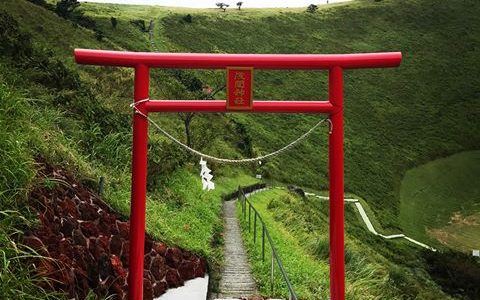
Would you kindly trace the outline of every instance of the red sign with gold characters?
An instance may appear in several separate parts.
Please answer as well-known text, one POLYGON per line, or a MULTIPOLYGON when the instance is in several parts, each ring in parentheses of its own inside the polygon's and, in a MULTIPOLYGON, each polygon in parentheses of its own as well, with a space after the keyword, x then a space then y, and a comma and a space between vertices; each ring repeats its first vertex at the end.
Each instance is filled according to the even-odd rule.
POLYGON ((227 67, 227 110, 233 111, 244 110, 251 110, 253 106, 253 68, 249 67, 227 67))

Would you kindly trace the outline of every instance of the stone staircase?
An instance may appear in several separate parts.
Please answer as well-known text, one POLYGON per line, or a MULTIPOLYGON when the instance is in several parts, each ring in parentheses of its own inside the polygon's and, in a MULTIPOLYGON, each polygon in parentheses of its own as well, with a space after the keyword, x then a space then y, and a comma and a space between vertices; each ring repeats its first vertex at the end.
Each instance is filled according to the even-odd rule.
POLYGON ((240 227, 236 215, 236 201, 225 201, 223 206, 225 222, 225 264, 219 288, 220 292, 217 296, 217 299, 234 299, 249 298, 255 296, 257 293, 256 284, 252 277, 250 267, 244 246, 240 227))

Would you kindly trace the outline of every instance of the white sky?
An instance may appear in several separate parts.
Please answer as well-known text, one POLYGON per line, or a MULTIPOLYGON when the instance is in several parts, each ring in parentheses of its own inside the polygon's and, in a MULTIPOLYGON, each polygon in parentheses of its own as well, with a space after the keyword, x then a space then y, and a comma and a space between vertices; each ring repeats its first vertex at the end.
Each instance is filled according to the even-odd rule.
MULTIPOLYGON (((222 2, 230 4, 230 7, 236 7, 237 0, 79 0, 83 2, 114 3, 123 4, 159 5, 164 6, 188 7, 197 8, 216 8, 215 3, 222 2)), ((249 7, 253 8, 254 7, 258 8, 263 7, 305 7, 312 3, 317 4, 325 4, 328 0, 241 0, 243 3, 242 7, 248 8, 249 7)), ((350 0, 329 0, 330 3, 349 1, 350 0)))

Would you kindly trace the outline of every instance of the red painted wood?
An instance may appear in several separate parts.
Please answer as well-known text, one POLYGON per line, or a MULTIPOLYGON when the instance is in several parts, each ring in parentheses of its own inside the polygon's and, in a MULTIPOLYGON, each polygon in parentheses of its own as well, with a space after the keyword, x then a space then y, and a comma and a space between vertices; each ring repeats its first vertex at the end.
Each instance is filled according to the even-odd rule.
POLYGON ((257 69, 327 69, 338 66, 344 69, 375 68, 396 67, 400 65, 402 54, 398 52, 350 54, 216 54, 194 53, 162 53, 140 52, 110 51, 100 50, 75 49, 75 58, 77 63, 81 64, 113 66, 133 67, 138 64, 144 64, 150 67, 165 68, 221 69, 234 66, 241 67, 253 67, 257 69))
MULTIPOLYGON (((144 104, 146 108, 149 112, 227 112, 226 101, 224 100, 151 100, 144 104)), ((333 110, 333 106, 327 101, 257 101, 253 101, 252 109, 247 112, 270 113, 328 113, 333 110)))
MULTIPOLYGON (((145 117, 134 113, 133 120, 132 170, 131 201, 130 226, 130 250, 129 255, 128 294, 129 300, 143 300, 144 257, 145 231, 146 197, 147 163, 148 145, 148 121, 145 117)), ((144 65, 139 65, 135 68, 134 95, 134 101, 136 102, 149 97, 149 68, 144 65)), ((140 103, 137 108, 143 113, 147 115, 148 111, 140 103)))
POLYGON ((330 119, 332 123, 332 130, 329 139, 329 206, 330 212, 329 216, 330 246, 330 294, 332 300, 345 300, 345 273, 344 250, 344 167, 343 144, 343 70, 339 67, 335 67, 330 70, 329 75, 329 98, 334 107, 333 111, 330 115, 330 119))

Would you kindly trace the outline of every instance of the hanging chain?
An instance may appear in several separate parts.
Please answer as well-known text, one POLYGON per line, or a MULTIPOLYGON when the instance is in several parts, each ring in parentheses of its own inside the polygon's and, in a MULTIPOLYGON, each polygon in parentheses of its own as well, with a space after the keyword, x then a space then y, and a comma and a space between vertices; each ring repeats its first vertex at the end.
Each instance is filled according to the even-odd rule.
POLYGON ((183 143, 158 125, 155 121, 142 112, 136 107, 138 104, 147 102, 150 99, 144 99, 133 103, 130 105, 134 110, 135 113, 140 115, 144 117, 162 133, 174 142, 188 151, 199 156, 211 161, 222 163, 239 164, 245 163, 249 163, 266 160, 267 159, 278 155, 288 150, 303 140, 307 137, 317 128, 324 123, 327 122, 329 123, 329 132, 331 135, 333 129, 332 124, 330 119, 326 118, 321 120, 317 123, 310 129, 302 135, 290 143, 283 147, 273 152, 253 158, 239 159, 231 159, 221 158, 209 155, 196 150, 183 143))

